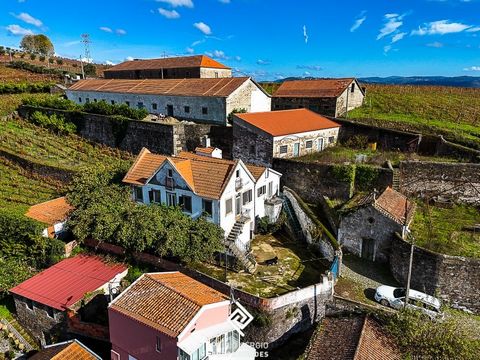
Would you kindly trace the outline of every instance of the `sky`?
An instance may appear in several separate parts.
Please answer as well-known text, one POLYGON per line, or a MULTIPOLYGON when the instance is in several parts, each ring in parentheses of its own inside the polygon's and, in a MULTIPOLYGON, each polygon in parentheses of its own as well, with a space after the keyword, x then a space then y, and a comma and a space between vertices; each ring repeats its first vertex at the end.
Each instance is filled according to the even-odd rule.
POLYGON ((41 0, 0 0, 0 46, 18 47, 23 35, 44 33, 53 41, 57 55, 78 58, 85 53, 80 34, 88 33, 91 39, 90 52, 94 62, 113 64, 135 58, 149 58, 195 54, 206 54, 231 67, 236 75, 248 75, 260 80, 273 80, 291 76, 326 77, 411 76, 430 75, 459 76, 463 75, 480 76, 480 0, 276 0, 84 0, 80 2, 68 1, 69 6, 60 6, 65 1, 41 0))

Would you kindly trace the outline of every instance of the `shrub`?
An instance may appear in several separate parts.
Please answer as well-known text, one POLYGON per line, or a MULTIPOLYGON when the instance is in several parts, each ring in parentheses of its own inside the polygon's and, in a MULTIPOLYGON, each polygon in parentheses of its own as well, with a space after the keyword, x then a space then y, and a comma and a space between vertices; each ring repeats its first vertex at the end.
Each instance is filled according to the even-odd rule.
POLYGON ((75 133, 76 129, 75 124, 66 121, 64 117, 56 114, 48 115, 38 111, 36 111, 30 116, 29 121, 35 124, 48 129, 56 133, 63 134, 68 134, 75 133))
MULTIPOLYGON (((44 74, 48 74, 60 76, 64 74, 63 73, 62 71, 57 69, 53 69, 45 68, 47 67, 28 63, 20 60, 21 61, 13 61, 8 64, 9 67, 14 68, 26 70, 35 73, 44 74)), ((33 54, 32 53, 31 57, 37 55, 33 54)))
POLYGON ((357 149, 366 149, 369 142, 369 140, 367 136, 363 135, 354 135, 345 141, 344 144, 347 147, 357 149))
POLYGON ((49 58, 49 60, 48 60, 50 64, 53 64, 54 63, 54 59, 53 58, 49 58))
POLYGON ((374 186, 373 185, 376 181, 380 173, 378 168, 366 165, 357 165, 355 171, 355 184, 358 191, 371 191, 374 186))
POLYGON ((145 109, 137 109, 131 108, 125 104, 109 104, 102 100, 103 101, 86 103, 83 107, 83 111, 96 114, 112 116, 110 115, 118 115, 129 119, 140 120, 144 118, 148 115, 148 111, 145 109))
POLYGON ((275 223, 271 223, 269 222, 269 218, 270 217, 266 216, 260 219, 257 226, 257 232, 263 235, 267 234, 271 234, 276 232, 281 229, 281 227, 285 224, 286 220, 286 216, 285 212, 282 211, 279 216, 279 217, 275 223))
POLYGON ((39 61, 44 62, 46 59, 47 58, 43 55, 42 54, 39 58, 39 61))
POLYGON ((36 54, 32 54, 34 53, 30 54, 30 58, 31 60, 35 60, 36 58, 36 54))
POLYGON ((56 59, 56 63, 59 65, 63 65, 63 60, 61 59, 56 59))
POLYGON ((22 100, 22 105, 25 105, 35 107, 40 107, 51 108, 61 110, 68 110, 72 111, 80 109, 81 107, 77 105, 73 102, 67 99, 62 98, 57 96, 49 96, 40 98, 36 97, 28 97, 22 100))
POLYGON ((49 92, 50 88, 53 84, 52 82, 37 82, 33 83, 23 82, 5 82, 0 84, 0 94, 5 94, 28 93, 44 93, 49 92))
POLYGON ((8 290, 31 277, 34 272, 32 268, 22 259, 12 258, 4 258, 0 257, 0 299, 4 298, 8 294, 8 290))

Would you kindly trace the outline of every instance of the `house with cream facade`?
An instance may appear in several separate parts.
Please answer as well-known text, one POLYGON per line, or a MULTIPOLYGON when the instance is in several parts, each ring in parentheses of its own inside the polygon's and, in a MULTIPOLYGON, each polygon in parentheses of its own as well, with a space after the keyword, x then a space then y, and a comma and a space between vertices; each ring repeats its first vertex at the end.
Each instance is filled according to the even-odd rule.
POLYGON ((303 156, 315 152, 319 152, 330 146, 334 146, 337 142, 340 126, 339 124, 310 110, 304 109, 289 110, 253 113, 238 113, 233 116, 233 157, 260 166, 271 166, 273 158, 291 158, 303 156))
POLYGON ((233 256, 249 271, 254 271, 256 265, 253 259, 248 256, 257 221, 267 215, 271 223, 278 217, 281 207, 276 198, 279 192, 281 174, 267 167, 249 165, 240 160, 232 161, 182 151, 176 156, 167 156, 154 154, 144 148, 122 181, 132 187, 132 198, 139 203, 148 204, 163 204, 169 206, 179 206, 186 215, 197 218, 203 215, 224 230, 229 253, 233 256))

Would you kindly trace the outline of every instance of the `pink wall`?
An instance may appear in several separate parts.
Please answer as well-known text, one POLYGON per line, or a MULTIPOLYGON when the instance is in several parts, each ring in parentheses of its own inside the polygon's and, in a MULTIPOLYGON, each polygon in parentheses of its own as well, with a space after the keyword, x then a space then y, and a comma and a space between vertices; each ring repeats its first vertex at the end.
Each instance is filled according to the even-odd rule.
POLYGON ((229 312, 229 304, 227 304, 213 308, 209 309, 203 311, 201 315, 194 324, 188 328, 185 334, 179 341, 183 341, 185 339, 191 334, 193 329, 197 331, 211 326, 226 322, 228 320, 229 312))
POLYGON ((108 312, 109 314, 110 340, 113 350, 120 354, 122 360, 127 359, 129 354, 140 360, 176 360, 178 354, 176 338, 172 338, 152 328, 142 324, 116 311, 109 308, 108 312), (161 337, 162 347, 162 353, 156 352, 156 336, 161 337))

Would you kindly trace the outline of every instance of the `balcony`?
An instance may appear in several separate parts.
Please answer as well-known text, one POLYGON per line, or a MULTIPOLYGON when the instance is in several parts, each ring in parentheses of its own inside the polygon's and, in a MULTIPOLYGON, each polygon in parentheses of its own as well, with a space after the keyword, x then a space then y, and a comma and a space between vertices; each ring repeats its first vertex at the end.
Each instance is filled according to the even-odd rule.
POLYGON ((243 188, 243 182, 242 178, 236 178, 235 183, 235 190, 237 191, 243 188))

